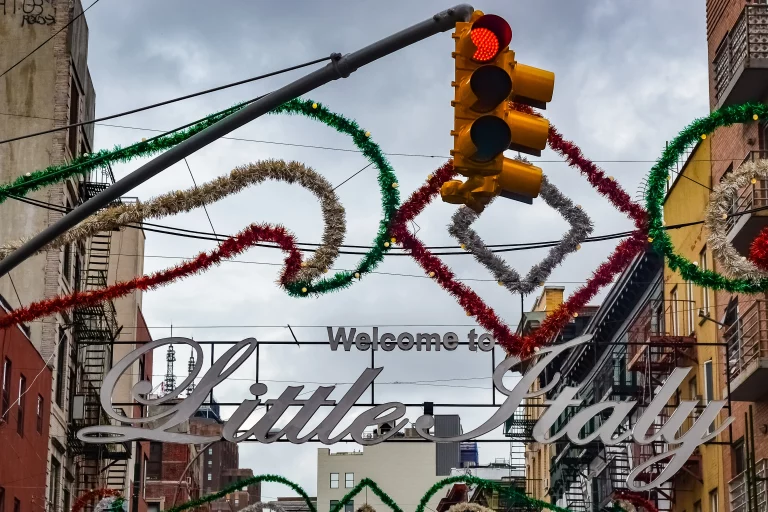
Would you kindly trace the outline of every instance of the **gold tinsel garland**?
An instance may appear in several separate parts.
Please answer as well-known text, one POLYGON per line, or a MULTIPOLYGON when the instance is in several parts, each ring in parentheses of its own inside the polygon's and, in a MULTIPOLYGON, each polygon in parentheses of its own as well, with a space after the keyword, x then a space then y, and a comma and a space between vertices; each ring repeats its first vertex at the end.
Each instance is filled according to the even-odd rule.
MULTIPOLYGON (((86 239, 98 233, 116 230, 125 225, 151 219, 157 219, 188 211, 213 203, 238 192, 249 186, 272 180, 298 184, 310 191, 320 200, 324 226, 321 245, 292 281, 310 281, 327 271, 337 257, 346 232, 345 212, 329 182, 317 172, 301 163, 278 160, 265 160, 236 168, 227 176, 222 176, 200 186, 183 191, 170 192, 144 202, 117 205, 101 211, 85 220, 44 247, 40 252, 54 249, 86 239)), ((29 239, 24 239, 0 245, 0 260, 6 257, 29 239)))

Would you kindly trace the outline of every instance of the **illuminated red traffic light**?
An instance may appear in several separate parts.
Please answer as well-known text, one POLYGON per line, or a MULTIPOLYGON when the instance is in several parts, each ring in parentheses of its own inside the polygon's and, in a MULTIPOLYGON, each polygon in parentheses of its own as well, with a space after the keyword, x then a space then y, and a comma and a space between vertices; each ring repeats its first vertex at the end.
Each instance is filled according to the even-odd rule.
POLYGON ((499 41, 496 35, 490 29, 480 27, 472 30, 470 36, 473 43, 477 48, 472 58, 477 61, 486 62, 494 58, 497 54, 499 50, 499 41))

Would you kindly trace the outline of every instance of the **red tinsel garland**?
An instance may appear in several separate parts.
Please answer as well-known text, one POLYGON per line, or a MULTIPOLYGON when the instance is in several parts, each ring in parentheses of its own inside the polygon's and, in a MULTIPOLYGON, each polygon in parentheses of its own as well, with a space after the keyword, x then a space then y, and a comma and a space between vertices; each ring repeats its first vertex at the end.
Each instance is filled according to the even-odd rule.
POLYGON ((750 246, 749 259, 760 269, 768 271, 768 227, 762 229, 758 235, 753 241, 750 246))
POLYGON ((37 302, 15 310, 0 320, 0 329, 17 323, 26 322, 78 307, 93 305, 125 296, 137 289, 144 291, 157 288, 180 278, 187 277, 206 270, 212 266, 238 255, 259 242, 274 242, 288 255, 285 260, 285 266, 280 280, 283 285, 294 277, 301 267, 301 255, 296 246, 296 239, 284 227, 252 224, 237 235, 223 242, 209 253, 200 253, 196 258, 165 270, 148 275, 140 276, 128 281, 118 282, 106 288, 67 295, 58 296, 37 302))
MULTIPOLYGON (((592 162, 584 157, 578 147, 570 141, 565 140, 555 127, 551 125, 548 140, 549 146, 564 157, 570 166, 576 167, 601 194, 608 198, 615 207, 632 218, 638 229, 631 237, 621 242, 607 261, 601 264, 584 286, 580 288, 543 321, 539 329, 527 336, 520 336, 511 332, 509 328, 483 300, 467 286, 457 281, 452 271, 408 231, 407 223, 421 213, 424 209, 439 193, 441 185, 455 176, 451 161, 445 164, 401 206, 391 229, 391 233, 411 254, 425 271, 431 276, 447 291, 452 294, 467 313, 475 317, 480 325, 492 333, 498 343, 511 355, 526 356, 531 354, 535 348, 547 344, 575 314, 579 312, 603 287, 611 283, 614 277, 624 270, 634 257, 643 250, 647 242, 647 214, 644 208, 633 201, 627 193, 592 162)), ((528 106, 513 104, 516 109, 528 113, 534 113, 528 106)))
POLYGON ((616 491, 613 496, 615 500, 622 500, 632 504, 636 507, 640 507, 646 510, 646 512, 658 512, 658 510, 654 503, 648 499, 637 493, 628 491, 616 491))
POLYGON ((111 496, 120 496, 121 493, 117 490, 102 488, 100 489, 90 490, 79 497, 72 506, 71 512, 79 512, 90 502, 96 498, 101 499, 111 496))

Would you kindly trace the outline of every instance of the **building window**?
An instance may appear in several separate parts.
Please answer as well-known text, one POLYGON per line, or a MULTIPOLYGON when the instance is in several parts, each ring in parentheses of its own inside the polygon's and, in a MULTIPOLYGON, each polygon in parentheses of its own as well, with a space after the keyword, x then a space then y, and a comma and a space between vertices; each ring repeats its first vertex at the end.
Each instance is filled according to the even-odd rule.
POLYGON ((213 454, 213 450, 214 449, 210 448, 208 450, 208 455, 212 455, 213 454))
POLYGON ((20 501, 16 498, 14 498, 13 505, 13 512, 21 512, 21 505, 20 501))
POLYGON ((146 480, 161 480, 162 460, 162 443, 158 442, 150 442, 149 453, 149 458, 146 465, 146 480))
POLYGON ((209 473, 207 475, 207 480, 210 481, 212 480, 212 475, 213 474, 209 473))
MULTIPOLYGON (((709 290, 703 286, 701 289, 702 298, 701 303, 701 308, 705 316, 710 316, 710 305, 709 290)), ((699 257, 700 261, 700 269, 704 271, 708 270, 708 263, 706 251, 706 245, 700 253, 699 257)))
POLYGON ((61 473, 61 467, 59 462, 55 457, 51 457, 51 466, 49 490, 49 500, 52 505, 52 510, 59 510, 60 479, 61 473))
POLYGON ((67 512, 71 510, 71 497, 70 492, 66 487, 63 491, 63 503, 62 512, 67 512))
POLYGON ((694 503, 694 506, 693 511, 696 512, 702 512, 701 503, 701 501, 698 501, 694 503))
POLYGON ((150 512, 160 512, 160 503, 158 502, 148 502, 147 505, 147 511, 150 512))
POLYGON ((42 396, 38 394, 37 401, 36 413, 37 415, 36 420, 37 432, 42 435, 43 427, 43 418, 44 400, 42 396))
POLYGON ((334 508, 338 506, 339 501, 337 500, 330 500, 330 511, 333 512, 334 508))
POLYGON ((733 475, 739 475, 745 471, 746 467, 746 458, 744 438, 740 438, 734 445, 732 450, 733 454, 733 461, 735 470, 733 475))
POLYGON ((56 393, 55 397, 58 406, 63 408, 65 392, 65 371, 66 367, 67 339, 65 328, 60 326, 59 329, 59 334, 57 356, 56 379, 56 393))
POLYGON ((718 490, 714 488, 709 494, 710 508, 709 512, 718 512, 719 510, 718 495, 718 490))
POLYGON ((693 284, 690 280, 686 282, 687 301, 685 306, 686 310, 687 325, 688 335, 694 335, 695 317, 695 301, 694 297, 693 284))
POLYGON ((671 309, 671 326, 672 330, 671 334, 675 336, 679 336, 679 308, 678 293, 677 286, 675 286, 670 293, 671 309))
POLYGON ((26 379, 22 373, 19 380, 18 410, 17 421, 17 431, 19 435, 23 437, 24 433, 25 405, 26 397, 25 399, 26 389, 26 379))
MULTIPOLYGON (((80 104, 80 95, 77 83, 74 76, 71 78, 70 95, 70 111, 69 124, 75 124, 79 122, 80 104)), ((73 127, 69 129, 69 147, 72 158, 78 157, 79 142, 78 137, 80 127, 73 127)))
POLYGON ((339 473, 331 473, 330 476, 330 488, 333 489, 339 488, 339 473))
POLYGON ((208 466, 212 466, 212 461, 210 458, 208 461, 208 466))
POLYGON ((6 357, 4 361, 3 372, 2 397, 2 421, 7 422, 10 405, 10 398, 11 378, 12 366, 11 361, 6 357))
MULTIPOLYGON (((71 280, 72 260, 72 244, 65 244, 63 247, 62 270, 62 275, 66 283, 69 285, 71 280)), ((65 207, 68 211, 71 208, 69 201, 65 202, 65 207)))
MULTIPOLYGON (((709 360, 704 363, 705 385, 705 397, 706 404, 709 404, 714 398, 713 366, 712 360, 709 360)), ((715 427, 714 421, 708 429, 708 433, 713 431, 715 427)))
POLYGON ((4 512, 5 494, 5 489, 2 487, 0 487, 0 512, 4 512))
POLYGON ((354 512, 354 505, 353 501, 351 501, 345 504, 345 512, 354 512))
POLYGON ((239 498, 235 498, 234 500, 234 504, 236 507, 239 506, 239 498))
POLYGON ((354 487, 354 473, 345 473, 345 486, 346 488, 350 488, 354 487))

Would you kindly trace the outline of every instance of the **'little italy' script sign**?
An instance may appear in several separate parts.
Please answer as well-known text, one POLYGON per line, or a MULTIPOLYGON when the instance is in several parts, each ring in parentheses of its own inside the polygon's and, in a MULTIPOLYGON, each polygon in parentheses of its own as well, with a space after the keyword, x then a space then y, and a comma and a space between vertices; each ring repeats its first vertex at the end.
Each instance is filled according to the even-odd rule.
MULTIPOLYGON (((307 399, 298 399, 304 386, 288 386, 277 399, 260 400, 269 389, 262 383, 253 384, 248 391, 255 397, 243 401, 224 425, 221 437, 202 436, 170 431, 194 415, 214 387, 228 377, 254 353, 258 343, 253 337, 239 342, 213 363, 188 397, 180 400, 179 396, 194 380, 202 368, 203 354, 201 347, 191 339, 175 337, 157 340, 143 345, 115 364, 104 380, 100 400, 105 412, 123 425, 94 426, 81 429, 76 435, 81 441, 91 443, 116 443, 142 439, 176 443, 206 443, 225 439, 236 443, 249 438, 268 444, 283 438, 300 445, 314 438, 325 444, 333 444, 349 435, 362 446, 380 443, 393 436, 409 423, 405 405, 395 402, 372 406, 353 420, 349 426, 334 435, 334 431, 383 369, 367 368, 339 401, 328 399, 336 386, 321 386, 307 399), (116 413, 111 402, 113 391, 120 376, 144 354, 158 347, 171 344, 188 344, 196 353, 196 367, 176 390, 160 398, 150 399, 151 381, 141 381, 132 388, 132 395, 138 404, 160 407, 162 412, 143 418, 127 418, 116 413), (321 407, 332 407, 331 413, 311 431, 301 434, 306 425, 321 407), (395 425, 390 431, 374 437, 364 436, 365 429, 386 422, 395 425), (268 411, 251 427, 243 431, 243 426, 259 405, 268 405, 268 411), (289 407, 299 407, 298 412, 280 430, 274 427, 289 407), (152 428, 140 427, 151 422, 152 428), (139 426, 125 426, 126 421, 139 426)), ((668 451, 641 462, 628 474, 627 485, 631 490, 640 491, 658 487, 673 477, 683 466, 698 446, 714 438, 732 422, 728 417, 715 431, 708 431, 726 402, 710 401, 686 432, 679 436, 682 426, 698 405, 698 401, 682 401, 662 427, 654 431, 651 427, 689 372, 691 368, 676 368, 670 375, 653 400, 636 420, 632 431, 617 432, 635 408, 636 401, 603 401, 580 410, 559 432, 552 433, 552 427, 567 407, 579 407, 583 401, 575 397, 582 386, 566 386, 554 399, 543 402, 547 407, 533 428, 532 436, 539 443, 552 443, 565 436, 575 445, 582 445, 598 439, 608 446, 630 441, 643 445, 658 441, 669 444, 668 451), (594 416, 610 414, 596 430, 585 437, 579 437, 583 428, 594 416), (661 472, 641 477, 642 472, 668 459, 661 472)), ((490 418, 472 431, 454 437, 437 437, 429 433, 435 419, 430 415, 422 415, 413 423, 417 433, 426 440, 437 442, 459 442, 479 437, 504 424, 524 399, 542 395, 553 389, 559 379, 558 375, 543 389, 529 393, 533 382, 557 355, 589 341, 590 336, 582 336, 570 342, 541 349, 535 362, 511 390, 504 385, 503 377, 520 360, 510 357, 498 365, 493 374, 494 387, 507 398, 490 418)))

